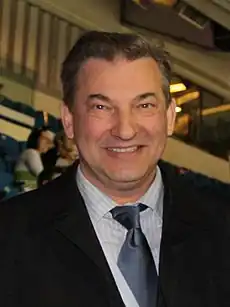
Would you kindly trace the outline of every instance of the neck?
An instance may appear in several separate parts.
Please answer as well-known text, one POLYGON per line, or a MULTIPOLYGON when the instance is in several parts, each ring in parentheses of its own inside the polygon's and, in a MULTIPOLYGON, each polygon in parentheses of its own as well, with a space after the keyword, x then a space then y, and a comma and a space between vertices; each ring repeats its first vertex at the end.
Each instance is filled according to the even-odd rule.
POLYGON ((123 205, 127 203, 134 203, 138 201, 147 191, 154 180, 156 175, 156 168, 152 173, 148 174, 143 178, 137 181, 133 182, 118 182, 112 182, 108 180, 101 180, 97 177, 92 175, 88 172, 80 165, 82 172, 84 176, 89 182, 95 186, 102 192, 112 199, 115 202, 120 205, 123 205))

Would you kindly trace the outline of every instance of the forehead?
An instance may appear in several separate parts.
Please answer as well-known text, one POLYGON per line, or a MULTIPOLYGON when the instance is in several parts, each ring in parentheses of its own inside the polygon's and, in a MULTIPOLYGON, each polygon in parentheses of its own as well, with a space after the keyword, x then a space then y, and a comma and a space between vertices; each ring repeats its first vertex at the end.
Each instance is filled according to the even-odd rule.
POLYGON ((134 89, 139 90, 151 89, 156 91, 161 88, 162 82, 162 76, 160 71, 158 65, 154 59, 150 58, 143 58, 131 61, 125 59, 119 58, 112 61, 108 61, 101 59, 90 59, 84 64, 79 72, 78 81, 78 90, 84 89, 85 90, 99 90, 104 89, 117 91, 121 91, 134 89))

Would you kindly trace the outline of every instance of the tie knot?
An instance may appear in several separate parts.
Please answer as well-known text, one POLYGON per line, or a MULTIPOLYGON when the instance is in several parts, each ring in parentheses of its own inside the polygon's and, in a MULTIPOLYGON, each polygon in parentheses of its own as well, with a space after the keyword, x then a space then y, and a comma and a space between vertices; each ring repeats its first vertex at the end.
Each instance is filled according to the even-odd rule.
POLYGON ((112 209, 111 212, 114 219, 116 220, 128 230, 138 228, 140 228, 140 212, 146 209, 148 207, 142 204, 140 204, 136 206, 118 206, 112 209))

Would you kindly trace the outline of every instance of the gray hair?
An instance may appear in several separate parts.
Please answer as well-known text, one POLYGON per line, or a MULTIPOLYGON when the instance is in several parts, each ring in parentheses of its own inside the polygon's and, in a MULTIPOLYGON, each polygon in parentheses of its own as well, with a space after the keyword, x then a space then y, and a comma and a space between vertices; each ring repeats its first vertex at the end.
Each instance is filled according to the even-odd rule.
POLYGON ((142 58, 149 57, 154 59, 158 65, 162 75, 162 90, 166 100, 167 105, 169 105, 171 101, 170 86, 172 72, 168 53, 160 47, 153 46, 140 36, 134 34, 124 33, 114 33, 94 31, 90 31, 83 34, 77 41, 67 56, 62 66, 61 78, 63 90, 63 100, 70 110, 73 108, 77 86, 77 79, 79 71, 83 64, 90 58, 103 59, 109 61, 113 61, 116 57, 120 56, 130 61, 136 60, 142 58))

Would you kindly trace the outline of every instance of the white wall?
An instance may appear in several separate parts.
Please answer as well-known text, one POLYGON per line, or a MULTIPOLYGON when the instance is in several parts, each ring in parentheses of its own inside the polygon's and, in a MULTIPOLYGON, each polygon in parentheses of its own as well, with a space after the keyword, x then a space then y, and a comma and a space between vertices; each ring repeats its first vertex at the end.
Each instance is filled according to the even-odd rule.
POLYGON ((0 94, 1 94, 15 101, 20 101, 25 103, 29 105, 32 105, 32 99, 33 91, 27 86, 21 84, 8 78, 1 76, 0 77, 0 84, 3 84, 3 88, 1 89, 0 94))
POLYGON ((178 166, 183 167, 202 174, 209 176, 209 177, 218 179, 224 182, 230 183, 230 167, 228 162, 224 160, 209 154, 197 148, 193 147, 173 138, 169 138, 167 146, 163 158, 167 161, 178 166))
POLYGON ((2 119, 0 119, 0 133, 6 134, 6 135, 10 136, 19 141, 26 141, 31 131, 30 129, 19 126, 18 125, 7 121, 2 119))
POLYGON ((53 115, 58 118, 60 117, 60 110, 61 100, 58 99, 54 97, 50 96, 38 91, 35 91, 34 93, 33 100, 33 104, 35 109, 45 111, 53 115))
POLYGON ((40 110, 45 111, 59 118, 60 116, 60 108, 61 100, 54 97, 48 95, 40 91, 35 91, 27 86, 8 79, 8 78, 4 77, 0 77, 0 84, 4 84, 4 86, 1 91, 1 94, 15 101, 19 101, 27 104, 33 106, 36 110, 40 110))
POLYGON ((25 125, 31 127, 33 127, 35 123, 35 119, 32 117, 21 113, 5 106, 1 105, 0 106, 0 115, 1 115, 12 120, 18 121, 17 122, 25 125))

